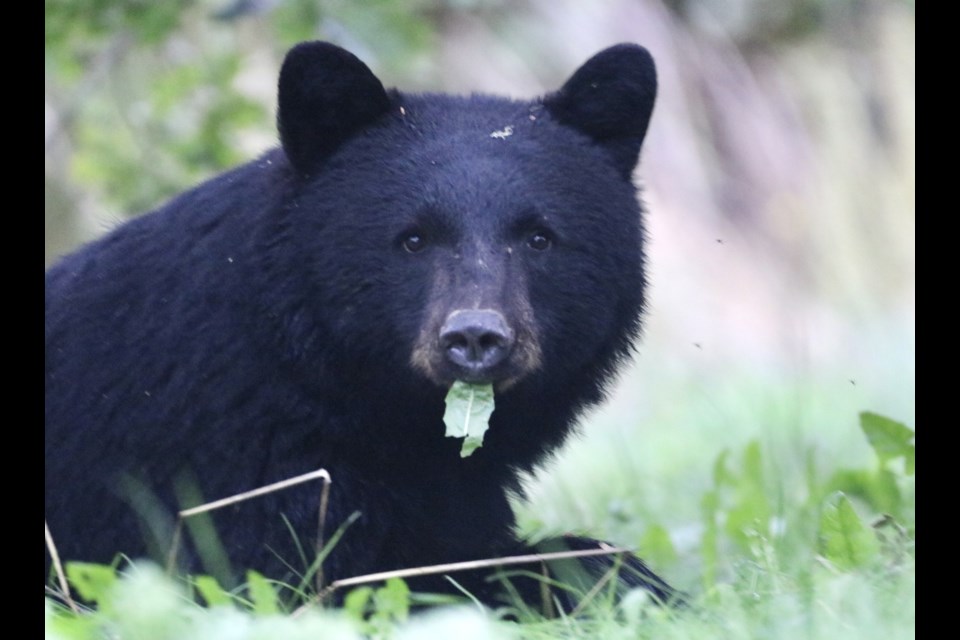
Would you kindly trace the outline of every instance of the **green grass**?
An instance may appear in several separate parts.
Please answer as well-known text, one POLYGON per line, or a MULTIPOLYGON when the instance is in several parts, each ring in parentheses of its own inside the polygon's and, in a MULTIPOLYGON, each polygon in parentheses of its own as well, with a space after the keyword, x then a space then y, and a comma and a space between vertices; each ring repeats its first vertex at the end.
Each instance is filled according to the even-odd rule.
POLYGON ((632 592, 617 603, 602 590, 579 617, 547 619, 527 610, 515 611, 519 621, 505 621, 501 612, 482 611, 478 606, 437 606, 436 611, 410 616, 410 603, 417 600, 398 579, 381 588, 360 587, 351 592, 343 609, 298 608, 288 589, 251 572, 244 587, 228 594, 210 577, 197 577, 190 583, 174 582, 153 565, 136 565, 119 575, 110 567, 75 564, 67 566, 73 590, 97 607, 76 614, 48 597, 45 604, 46 638, 225 638, 657 638, 912 638, 915 618, 914 432, 905 425, 868 411, 845 419, 849 433, 833 434, 844 442, 853 433, 864 449, 846 457, 864 461, 852 466, 793 436, 747 439, 743 445, 714 451, 711 464, 666 473, 667 488, 651 483, 651 475, 665 470, 636 467, 638 456, 617 446, 616 438, 603 438, 610 455, 598 459, 595 451, 560 460, 541 486, 533 488, 532 505, 521 507, 521 524, 528 534, 553 530, 560 513, 567 512, 566 520, 593 524, 591 532, 635 547, 655 568, 690 594, 690 606, 675 610, 658 607, 642 592, 632 592), (705 480, 699 487, 692 481, 667 509, 658 493, 674 489, 683 475, 705 480), (544 509, 539 520, 530 516, 548 498, 554 509, 544 509))

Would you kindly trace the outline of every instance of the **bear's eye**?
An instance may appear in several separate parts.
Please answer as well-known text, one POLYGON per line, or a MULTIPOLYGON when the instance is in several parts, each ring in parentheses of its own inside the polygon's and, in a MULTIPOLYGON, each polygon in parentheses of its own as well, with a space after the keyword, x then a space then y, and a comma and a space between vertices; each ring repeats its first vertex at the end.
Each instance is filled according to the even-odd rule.
POLYGON ((406 252, 411 253, 417 253, 423 250, 426 246, 426 241, 422 235, 415 232, 413 232, 406 235, 403 239, 401 244, 406 252))
POLYGON ((532 249, 538 251, 543 251, 549 249, 552 245, 552 241, 549 235, 543 231, 539 231, 532 234, 527 240, 527 245, 532 249))

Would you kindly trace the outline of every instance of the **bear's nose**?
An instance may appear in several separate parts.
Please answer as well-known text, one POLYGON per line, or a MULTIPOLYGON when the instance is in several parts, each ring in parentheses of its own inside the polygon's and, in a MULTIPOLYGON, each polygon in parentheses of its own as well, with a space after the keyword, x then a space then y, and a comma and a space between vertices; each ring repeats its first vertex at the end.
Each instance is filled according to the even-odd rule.
POLYGON ((509 356, 514 343, 514 333, 502 314, 497 311, 488 309, 460 310, 451 313, 441 328, 439 336, 440 346, 449 362, 455 366, 460 373, 459 377, 465 381, 472 382, 488 379, 492 370, 509 356))

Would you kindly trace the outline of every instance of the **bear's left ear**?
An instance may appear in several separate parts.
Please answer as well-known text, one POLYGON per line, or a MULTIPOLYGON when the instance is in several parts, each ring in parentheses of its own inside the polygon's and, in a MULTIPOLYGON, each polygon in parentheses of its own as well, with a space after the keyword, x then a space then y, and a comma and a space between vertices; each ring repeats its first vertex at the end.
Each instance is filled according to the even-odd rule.
POLYGON ((629 179, 637 163, 639 151, 646 132, 653 107, 657 88, 656 71, 653 58, 645 48, 632 44, 619 44, 597 53, 580 67, 558 91, 544 98, 544 104, 553 117, 563 124, 578 130, 609 150, 617 167, 625 178, 629 179))
POLYGON ((348 51, 327 42, 308 42, 297 45, 289 51, 282 66, 279 78, 277 123, 284 151, 295 168, 302 172, 309 172, 330 155, 353 134, 388 111, 391 103, 382 83, 364 63, 348 51))

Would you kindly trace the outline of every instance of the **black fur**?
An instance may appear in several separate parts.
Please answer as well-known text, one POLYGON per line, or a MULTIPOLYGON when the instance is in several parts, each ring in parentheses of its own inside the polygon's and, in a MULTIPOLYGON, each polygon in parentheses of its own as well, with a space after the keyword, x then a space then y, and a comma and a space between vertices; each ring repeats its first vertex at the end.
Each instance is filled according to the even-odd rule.
MULTIPOLYGON (((326 531, 328 536, 356 510, 361 513, 323 566, 328 581, 376 571, 529 552, 516 538, 507 493, 520 490, 517 474, 532 470, 568 436, 581 409, 597 401, 639 332, 644 290, 641 213, 631 176, 657 87, 652 59, 640 46, 622 45, 598 54, 548 99, 523 102, 485 96, 411 95, 385 89, 364 64, 344 50, 322 42, 293 48, 280 74, 278 122, 283 146, 195 188, 66 257, 47 272, 45 293, 46 517, 63 558, 107 562, 117 553, 162 557, 170 542, 171 515, 179 508, 248 490, 322 467, 333 477, 326 531), (509 328, 512 350, 504 361, 473 376, 495 383, 496 406, 483 447, 464 460, 459 441, 444 437, 444 396, 459 372, 436 339, 451 312, 473 308, 493 309, 509 328)), ((234 569, 255 568, 277 578, 305 569, 284 517, 310 552, 317 529, 318 485, 312 483, 216 512, 212 517, 234 569)), ((653 574, 633 580, 666 598, 670 590, 653 574)), ((488 602, 496 597, 481 579, 466 580, 488 602)), ((195 552, 187 551, 187 569, 199 571, 195 552)), ((450 589, 445 581, 426 581, 419 586, 450 589)))

